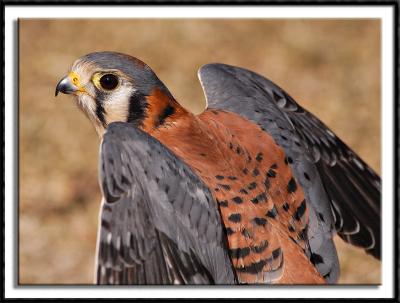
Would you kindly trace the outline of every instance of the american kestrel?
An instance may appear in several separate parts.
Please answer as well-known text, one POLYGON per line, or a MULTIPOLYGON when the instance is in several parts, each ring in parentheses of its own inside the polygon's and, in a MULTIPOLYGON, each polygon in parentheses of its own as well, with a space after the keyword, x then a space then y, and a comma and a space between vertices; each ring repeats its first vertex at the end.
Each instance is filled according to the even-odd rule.
POLYGON ((336 233, 347 242, 360 247, 378 259, 381 254, 380 177, 326 126, 320 120, 297 104, 285 91, 267 79, 246 69, 222 64, 209 64, 201 67, 198 73, 207 101, 207 109, 197 116, 180 105, 148 65, 133 57, 115 52, 96 52, 84 56, 75 61, 68 75, 58 83, 55 91, 74 95, 80 107, 91 121, 102 140, 100 150, 99 181, 103 196, 98 236, 96 282, 100 284, 218 284, 263 283, 299 284, 335 283, 339 276, 339 264, 333 237, 336 233))

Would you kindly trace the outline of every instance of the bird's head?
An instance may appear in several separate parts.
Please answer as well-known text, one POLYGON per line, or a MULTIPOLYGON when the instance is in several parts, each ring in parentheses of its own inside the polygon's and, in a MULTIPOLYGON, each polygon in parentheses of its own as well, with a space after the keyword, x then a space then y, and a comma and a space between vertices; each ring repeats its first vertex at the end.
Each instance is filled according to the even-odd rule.
POLYGON ((102 136, 107 126, 112 122, 119 121, 132 123, 145 130, 150 131, 169 121, 183 109, 174 99, 166 87, 146 64, 135 58, 124 54, 113 52, 94 52, 86 55, 76 60, 72 66, 68 75, 59 81, 56 88, 55 96, 60 92, 75 95, 79 106, 93 123, 99 135, 102 136))

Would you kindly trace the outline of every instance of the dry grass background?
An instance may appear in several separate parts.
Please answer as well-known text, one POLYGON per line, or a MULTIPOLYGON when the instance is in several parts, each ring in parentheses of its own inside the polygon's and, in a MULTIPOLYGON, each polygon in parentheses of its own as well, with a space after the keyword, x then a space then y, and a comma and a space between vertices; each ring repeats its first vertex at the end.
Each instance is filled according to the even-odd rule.
MULTIPOLYGON (((266 76, 282 87, 301 104, 319 117, 379 173, 380 164, 380 23, 376 20, 136 20, 98 20, 92 19, 70 20, 25 20, 19 22, 20 72, 20 201, 20 215, 19 282, 33 284, 61 284, 92 283, 100 194, 97 179, 97 166, 99 141, 93 128, 69 96, 54 97, 55 86, 77 57, 93 51, 112 50, 134 55, 149 64, 181 103, 195 112, 201 112, 204 106, 204 99, 196 73, 198 68, 205 63, 220 62, 245 67, 266 76)), ((337 240, 342 272, 340 283, 380 283, 380 262, 339 240, 337 240)))

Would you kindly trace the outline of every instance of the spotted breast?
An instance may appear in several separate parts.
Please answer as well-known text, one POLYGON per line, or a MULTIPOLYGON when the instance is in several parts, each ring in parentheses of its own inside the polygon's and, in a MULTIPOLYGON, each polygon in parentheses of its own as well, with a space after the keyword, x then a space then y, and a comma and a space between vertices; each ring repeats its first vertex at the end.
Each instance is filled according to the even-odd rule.
POLYGON ((197 117, 187 113, 175 121, 172 127, 160 128, 150 133, 193 168, 213 193, 218 205, 228 239, 230 259, 241 283, 294 283, 300 279, 306 284, 324 283, 324 280, 307 257, 308 249, 307 234, 308 214, 304 195, 293 174, 283 150, 273 139, 259 127, 236 114, 209 109, 197 117))

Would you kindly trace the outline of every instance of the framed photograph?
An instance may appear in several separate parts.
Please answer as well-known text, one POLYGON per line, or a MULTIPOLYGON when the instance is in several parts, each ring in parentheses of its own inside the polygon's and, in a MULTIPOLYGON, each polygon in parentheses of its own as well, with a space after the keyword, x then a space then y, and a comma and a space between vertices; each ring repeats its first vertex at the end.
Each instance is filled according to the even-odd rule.
POLYGON ((72 2, 64 5, 6 3, 4 7, 5 20, 5 298, 245 298, 264 299, 283 298, 398 299, 398 208, 395 188, 398 183, 395 126, 398 122, 398 78, 397 3, 295 3, 255 3, 203 5, 189 3, 157 5, 140 3, 84 5, 72 2))

